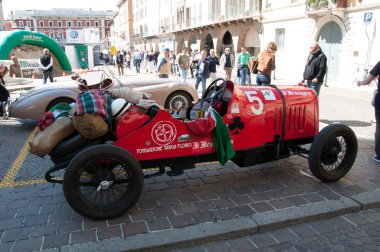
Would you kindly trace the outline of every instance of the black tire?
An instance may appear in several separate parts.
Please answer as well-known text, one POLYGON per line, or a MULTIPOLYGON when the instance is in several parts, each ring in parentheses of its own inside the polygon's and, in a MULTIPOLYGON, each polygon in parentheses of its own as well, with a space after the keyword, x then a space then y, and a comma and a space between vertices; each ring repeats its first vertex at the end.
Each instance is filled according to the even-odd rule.
POLYGON ((86 217, 94 219, 106 219, 115 217, 131 209, 139 199, 143 189, 143 182, 144 176, 139 162, 127 151, 119 147, 107 144, 103 144, 90 147, 78 153, 70 162, 64 174, 63 189, 66 200, 73 209, 80 214, 86 217))
POLYGON ((188 93, 184 91, 176 91, 169 95, 165 103, 165 108, 170 109, 185 109, 192 105, 193 100, 189 93, 188 93))
POLYGON ((67 105, 72 103, 76 101, 70 98, 64 97, 59 97, 61 98, 56 98, 56 99, 50 102, 46 109, 46 111, 48 111, 52 108, 58 104, 67 104, 67 105))
POLYGON ((353 165, 357 155, 358 145, 356 136, 352 129, 345 125, 339 124, 331 124, 321 130, 321 131, 313 140, 309 153, 309 167, 313 175, 324 182, 331 182, 339 180, 347 174, 353 165))

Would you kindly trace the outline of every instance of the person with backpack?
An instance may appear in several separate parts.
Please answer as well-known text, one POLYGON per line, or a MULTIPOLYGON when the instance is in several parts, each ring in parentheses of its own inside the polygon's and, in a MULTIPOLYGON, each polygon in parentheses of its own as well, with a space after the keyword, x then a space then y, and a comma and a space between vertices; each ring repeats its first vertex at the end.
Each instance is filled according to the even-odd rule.
POLYGON ((275 54, 277 50, 277 45, 273 42, 269 42, 266 47, 264 51, 260 52, 257 58, 258 63, 257 67, 257 71, 256 80, 257 85, 270 85, 271 83, 271 73, 276 67, 275 58, 275 54))

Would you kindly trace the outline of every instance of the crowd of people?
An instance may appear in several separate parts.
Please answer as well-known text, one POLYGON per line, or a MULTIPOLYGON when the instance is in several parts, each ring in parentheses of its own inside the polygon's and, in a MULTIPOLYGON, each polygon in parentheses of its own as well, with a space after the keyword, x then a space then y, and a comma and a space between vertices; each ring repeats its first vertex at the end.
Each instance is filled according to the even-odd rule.
MULTIPOLYGON (((169 78, 170 75, 180 76, 182 82, 187 82, 189 72, 191 78, 195 78, 194 85, 197 90, 201 82, 202 84, 202 94, 205 90, 208 81, 210 83, 218 77, 222 77, 227 80, 231 80, 235 68, 237 79, 233 80, 240 85, 253 85, 252 74, 254 75, 256 85, 270 85, 272 82, 272 73, 276 68, 276 58, 277 44, 269 41, 264 50, 256 54, 253 51, 249 52, 245 46, 240 47, 240 52, 235 56, 231 53, 231 48, 227 47, 219 59, 214 49, 197 51, 184 47, 181 52, 177 55, 169 48, 165 48, 162 52, 150 50, 118 51, 116 55, 111 60, 105 62, 116 66, 119 75, 124 75, 124 68, 130 69, 134 67, 136 73, 140 73, 142 68, 147 73, 157 73, 159 78, 169 78), (224 76, 217 76, 218 68, 224 69, 224 76)), ((318 42, 313 42, 310 48, 310 52, 306 62, 302 81, 300 83, 314 89, 318 95, 323 82, 327 69, 327 61, 326 57, 319 46, 318 42)))

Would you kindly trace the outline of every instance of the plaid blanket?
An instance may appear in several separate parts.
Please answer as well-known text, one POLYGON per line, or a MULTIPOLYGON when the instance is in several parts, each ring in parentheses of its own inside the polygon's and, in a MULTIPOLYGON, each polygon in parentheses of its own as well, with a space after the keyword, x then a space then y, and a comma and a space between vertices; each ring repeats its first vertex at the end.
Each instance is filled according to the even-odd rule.
POLYGON ((112 100, 111 95, 108 91, 104 90, 97 89, 93 89, 82 92, 77 96, 76 101, 76 115, 80 116, 86 114, 100 115, 106 119, 109 119, 111 116, 111 106, 112 100))

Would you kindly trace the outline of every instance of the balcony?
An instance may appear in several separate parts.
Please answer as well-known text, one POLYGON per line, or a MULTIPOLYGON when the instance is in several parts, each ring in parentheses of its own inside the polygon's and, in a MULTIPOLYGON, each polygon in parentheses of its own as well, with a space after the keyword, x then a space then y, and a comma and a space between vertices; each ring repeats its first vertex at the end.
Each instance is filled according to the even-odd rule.
POLYGON ((347 5, 347 0, 307 0, 306 3, 306 14, 310 17, 314 18, 322 16, 324 16, 327 14, 333 14, 339 16, 340 18, 344 18, 344 15, 345 9, 347 5))

